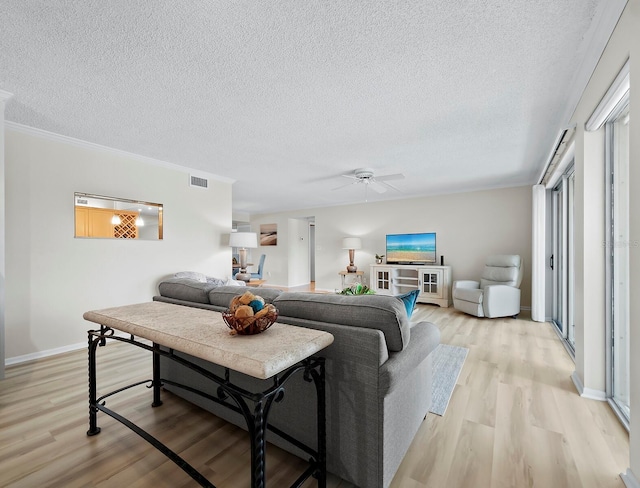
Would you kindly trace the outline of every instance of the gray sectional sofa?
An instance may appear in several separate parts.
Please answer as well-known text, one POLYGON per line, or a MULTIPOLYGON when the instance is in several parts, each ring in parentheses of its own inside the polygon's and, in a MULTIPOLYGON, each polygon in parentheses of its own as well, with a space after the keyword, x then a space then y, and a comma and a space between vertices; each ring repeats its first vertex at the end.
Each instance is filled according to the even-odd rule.
MULTIPOLYGON (((432 368, 431 353, 439 343, 440 334, 436 326, 428 322, 410 323, 403 303, 394 297, 370 295, 362 296, 284 292, 275 289, 257 288, 252 291, 275 305, 279 312, 279 322, 327 331, 334 335, 334 343, 319 353, 326 358, 327 452, 327 467, 328 471, 362 488, 383 488, 389 485, 431 404, 432 368)), ((271 410, 269 422, 311 446, 315 446, 315 389, 311 383, 292 381, 287 384, 285 399, 271 410)), ((159 284, 159 294, 153 300, 219 311, 225 310, 234 296, 243 293, 247 289, 233 286, 221 286, 184 279, 168 279, 159 284)), ((234 412, 181 389, 167 386, 171 391, 229 421, 246 429, 244 418, 234 412)), ((201 389, 206 385, 196 374, 168 360, 163 360, 161 365, 162 377, 201 389)), ((232 373, 232 381, 249 389, 264 389, 268 383, 237 373, 232 373)), ((274 436, 267 439, 306 460, 307 455, 274 436)), ((189 357, 193 361, 223 376, 219 366, 189 357)))

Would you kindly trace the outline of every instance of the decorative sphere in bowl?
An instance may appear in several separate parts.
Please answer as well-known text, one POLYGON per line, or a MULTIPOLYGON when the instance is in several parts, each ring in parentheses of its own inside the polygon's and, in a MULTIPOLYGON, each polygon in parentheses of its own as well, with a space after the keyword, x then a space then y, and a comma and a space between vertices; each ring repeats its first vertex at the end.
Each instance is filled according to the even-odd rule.
POLYGON ((278 312, 274 305, 270 304, 266 304, 263 298, 248 291, 241 295, 237 296, 232 299, 228 310, 222 313, 223 320, 230 329, 230 334, 247 335, 258 334, 271 326, 276 320, 278 316, 278 312))
POLYGON ((223 319, 227 326, 231 329, 230 334, 247 335, 251 335, 260 333, 267 329, 276 321, 278 315, 277 310, 272 313, 269 313, 259 317, 252 316, 252 317, 237 318, 234 314, 229 311, 222 312, 223 319))

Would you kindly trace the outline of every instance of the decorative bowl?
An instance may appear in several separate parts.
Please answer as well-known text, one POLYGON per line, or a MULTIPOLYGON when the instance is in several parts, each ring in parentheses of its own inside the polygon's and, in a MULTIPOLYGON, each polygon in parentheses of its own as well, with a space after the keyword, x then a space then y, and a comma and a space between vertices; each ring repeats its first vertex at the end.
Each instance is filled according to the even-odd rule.
POLYGON ((229 310, 222 312, 223 319, 227 326, 231 329, 230 333, 233 335, 251 335, 261 333, 270 327, 276 320, 278 316, 278 312, 276 308, 268 312, 264 315, 258 317, 254 316, 238 318, 229 310))

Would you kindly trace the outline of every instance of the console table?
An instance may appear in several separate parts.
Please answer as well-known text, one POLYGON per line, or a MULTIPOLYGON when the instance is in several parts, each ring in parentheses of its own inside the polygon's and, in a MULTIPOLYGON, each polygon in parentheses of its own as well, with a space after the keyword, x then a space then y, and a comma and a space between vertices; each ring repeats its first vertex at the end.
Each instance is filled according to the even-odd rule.
POLYGON ((251 487, 265 487, 265 434, 267 429, 311 454, 310 466, 292 486, 299 486, 310 476, 317 478, 319 487, 326 487, 325 379, 324 358, 310 357, 333 343, 333 336, 327 332, 277 323, 261 334, 249 336, 230 335, 220 313, 161 302, 151 302, 86 312, 83 318, 100 325, 100 330, 88 330, 89 376, 89 436, 100 434, 96 414, 101 411, 119 421, 145 439, 179 466, 203 487, 216 487, 177 454, 150 434, 107 407, 105 400, 115 394, 132 387, 147 384, 153 393, 152 408, 163 404, 160 397, 161 386, 165 383, 184 388, 242 414, 246 420, 251 442, 251 487), (287 381, 297 372, 302 372, 305 380, 314 382, 317 394, 317 450, 304 445, 287 434, 269 426, 267 417, 272 404, 282 399, 287 381), (97 347, 106 345, 107 340, 121 341, 152 352, 152 378, 129 385, 98 397, 96 381, 97 373, 97 347), (214 384, 215 396, 160 378, 160 356, 166 357, 199 373, 214 384), (231 369, 261 379, 273 378, 273 385, 264 391, 253 393, 236 386, 231 381, 231 369), (181 357, 173 352, 182 352, 225 367, 225 378, 220 377, 181 357), (115 336, 115 330, 127 333, 130 337, 115 336), (135 338, 151 340, 152 346, 135 338))

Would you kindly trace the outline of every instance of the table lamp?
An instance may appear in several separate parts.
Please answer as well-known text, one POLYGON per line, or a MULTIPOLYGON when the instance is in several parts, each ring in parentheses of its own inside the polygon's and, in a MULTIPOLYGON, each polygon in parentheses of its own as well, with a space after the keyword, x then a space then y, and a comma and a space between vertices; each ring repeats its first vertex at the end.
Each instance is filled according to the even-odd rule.
POLYGON ((355 273, 357 270, 357 266, 354 265, 354 258, 356 249, 361 249, 361 239, 357 237, 348 237, 343 239, 342 244, 342 249, 349 249, 349 259, 350 263, 347 267, 347 271, 350 273, 355 273))
POLYGON ((247 248, 257 248, 257 234, 252 232, 236 232, 230 234, 229 246, 239 248, 240 268, 240 272, 235 275, 234 279, 247 282, 250 281, 251 275, 246 272, 247 264, 247 248))

